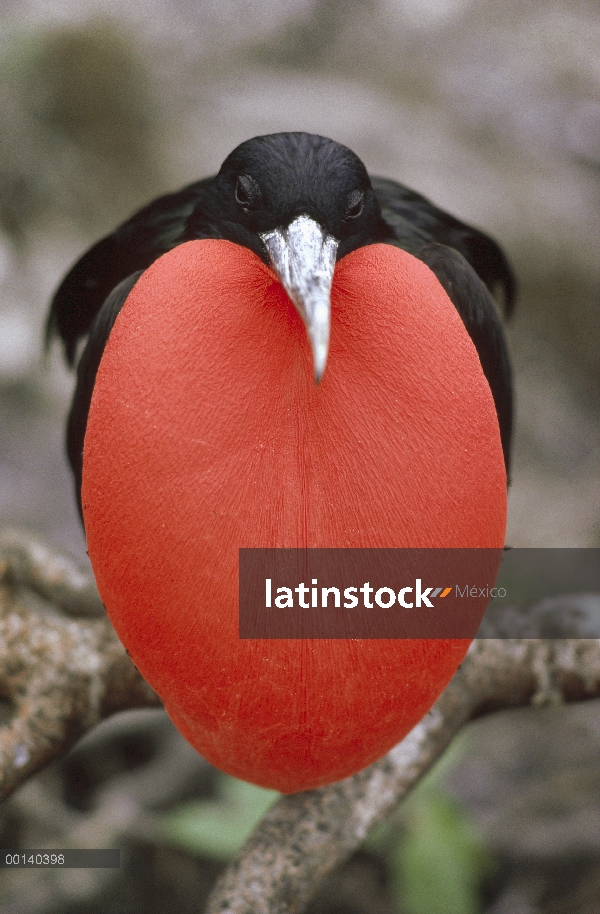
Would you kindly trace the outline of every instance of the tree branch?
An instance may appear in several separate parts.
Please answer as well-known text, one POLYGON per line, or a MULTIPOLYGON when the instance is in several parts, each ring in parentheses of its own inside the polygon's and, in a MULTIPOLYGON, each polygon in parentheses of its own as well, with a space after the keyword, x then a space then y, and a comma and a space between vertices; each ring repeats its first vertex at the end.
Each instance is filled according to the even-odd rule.
POLYGON ((84 734, 101 720, 117 711, 135 707, 161 706, 158 697, 137 672, 105 616, 88 618, 103 609, 92 579, 82 573, 67 559, 53 552, 33 537, 8 530, 0 539, 0 711, 3 725, 0 729, 0 800, 7 796, 29 777, 66 751, 84 734))
MULTIPOLYGON (((241 852, 218 881, 209 900, 206 914, 279 914, 302 911, 325 876, 344 861, 360 845, 370 830, 387 816, 436 761, 467 720, 496 709, 532 704, 536 705, 600 697, 600 640, 482 640, 474 641, 466 659, 439 700, 407 737, 383 758, 359 774, 323 788, 282 798, 267 814, 241 852)), ((561 613, 561 600, 545 601, 544 620, 561 613)), ((575 611, 578 599, 569 597, 568 606, 575 611)), ((595 601, 600 608, 600 597, 586 599, 595 601)))
MULTIPOLYGON (((542 601, 524 616, 511 608, 488 612, 480 633, 486 640, 474 641, 463 664, 434 707, 400 744, 368 769, 326 788, 282 798, 267 814, 242 851, 215 885, 208 908, 209 914, 276 914, 303 909, 326 874, 346 859, 422 777, 468 720, 500 708, 583 700, 600 696, 600 640, 592 640, 600 619, 600 595, 576 595, 542 601), (506 640, 506 633, 522 636, 506 640)), ((0 800, 30 776, 70 748, 77 739, 111 713, 129 708, 159 706, 160 701, 131 663, 104 614, 91 578, 31 536, 8 531, 0 537, 0 697, 6 700, 0 710, 0 800)))

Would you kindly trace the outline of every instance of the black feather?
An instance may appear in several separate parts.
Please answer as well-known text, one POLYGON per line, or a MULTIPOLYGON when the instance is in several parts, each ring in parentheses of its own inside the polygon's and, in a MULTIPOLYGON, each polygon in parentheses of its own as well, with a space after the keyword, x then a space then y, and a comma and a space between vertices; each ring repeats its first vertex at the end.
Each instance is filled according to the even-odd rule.
POLYGON ((396 244, 416 256, 419 249, 426 242, 436 242, 458 250, 473 268, 493 295, 499 287, 503 293, 505 313, 508 318, 512 313, 516 294, 516 282, 506 256, 496 242, 483 232, 464 223, 440 209, 423 196, 391 180, 376 177, 371 179, 374 192, 380 205, 383 217, 393 230, 396 244))
POLYGON ((206 179, 190 185, 178 192, 161 197, 142 209, 113 232, 95 244, 71 269, 63 279, 53 299, 46 326, 46 343, 56 334, 62 339, 66 360, 71 367, 74 363, 78 340, 87 334, 103 303, 114 287, 133 272, 146 269, 160 256, 188 239, 185 234, 188 219, 210 190, 213 179, 206 179))

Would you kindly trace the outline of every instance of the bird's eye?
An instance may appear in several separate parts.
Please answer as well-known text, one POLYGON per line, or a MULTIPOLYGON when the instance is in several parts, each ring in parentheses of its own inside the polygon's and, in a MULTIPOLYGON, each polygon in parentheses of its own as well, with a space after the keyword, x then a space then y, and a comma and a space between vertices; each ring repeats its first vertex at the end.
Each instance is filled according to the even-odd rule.
POLYGON ((235 197, 236 201, 246 213, 257 206, 261 199, 261 192, 257 182, 249 175, 238 175, 235 191, 235 197))
POLYGON ((365 195, 363 191, 356 189, 349 194, 344 214, 344 218, 348 220, 354 219, 360 216, 363 212, 365 195))

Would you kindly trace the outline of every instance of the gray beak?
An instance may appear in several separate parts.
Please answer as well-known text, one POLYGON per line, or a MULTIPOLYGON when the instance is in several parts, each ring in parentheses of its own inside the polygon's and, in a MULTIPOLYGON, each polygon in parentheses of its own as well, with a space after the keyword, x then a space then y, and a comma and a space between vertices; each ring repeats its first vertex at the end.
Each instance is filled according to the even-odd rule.
POLYGON ((286 291, 305 323, 313 354, 315 380, 318 384, 325 370, 328 352, 330 329, 330 295, 339 241, 326 233, 318 223, 306 215, 300 215, 285 228, 278 228, 260 235, 268 251, 272 266, 286 291))

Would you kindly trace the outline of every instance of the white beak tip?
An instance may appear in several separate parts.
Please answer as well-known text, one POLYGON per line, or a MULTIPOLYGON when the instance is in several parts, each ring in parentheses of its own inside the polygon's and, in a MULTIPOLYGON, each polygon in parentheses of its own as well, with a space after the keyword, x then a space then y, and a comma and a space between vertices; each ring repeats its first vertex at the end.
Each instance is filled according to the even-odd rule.
POLYGON ((313 337, 310 341, 313 358, 313 362, 315 383, 319 384, 324 374, 327 362, 329 345, 328 344, 328 339, 326 342, 322 340, 316 341, 313 337))

